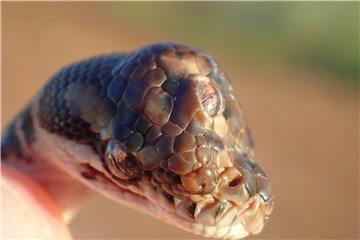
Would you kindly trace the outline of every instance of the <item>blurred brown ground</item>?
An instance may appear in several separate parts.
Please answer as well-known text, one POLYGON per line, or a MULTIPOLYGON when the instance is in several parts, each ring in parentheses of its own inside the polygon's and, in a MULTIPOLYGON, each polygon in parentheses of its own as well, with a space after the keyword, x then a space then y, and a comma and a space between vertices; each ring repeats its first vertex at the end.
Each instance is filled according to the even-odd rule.
MULTIPOLYGON (((247 114, 247 118, 253 132, 256 144, 256 152, 258 161, 272 179, 276 200, 274 212, 262 234, 252 238, 324 238, 357 238, 359 231, 358 184, 358 108, 357 89, 352 89, 338 83, 346 80, 321 72, 286 65, 274 66, 270 63, 259 65, 250 64, 240 57, 236 63, 230 61, 226 54, 221 54, 221 43, 205 48, 208 53, 217 53, 215 57, 229 76, 233 83, 247 114), (328 81, 331 77, 335 81, 328 81)), ((97 4, 86 4, 4 3, 2 9, 2 128, 20 110, 58 68, 72 61, 97 54, 116 51, 128 51, 147 44, 162 41, 182 42, 182 38, 178 36, 169 29, 155 29, 144 22, 133 26, 131 22, 115 22, 110 18, 105 16, 103 8, 97 4)), ((75 239, 146 238, 164 239, 175 238, 197 238, 189 234, 99 196, 96 200, 84 205, 70 226, 75 239)), ((186 44, 196 45, 196 42, 187 41, 186 44)))

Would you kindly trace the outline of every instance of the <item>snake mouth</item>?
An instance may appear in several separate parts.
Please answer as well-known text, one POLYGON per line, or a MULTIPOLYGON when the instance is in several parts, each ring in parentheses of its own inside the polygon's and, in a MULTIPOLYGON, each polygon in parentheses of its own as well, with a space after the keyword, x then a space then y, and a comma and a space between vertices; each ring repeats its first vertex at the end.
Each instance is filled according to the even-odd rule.
POLYGON ((132 205, 142 201, 142 211, 189 231, 207 237, 239 239, 251 234, 257 234, 261 232, 269 215, 271 214, 273 198, 269 179, 251 156, 244 152, 239 152, 231 147, 214 133, 206 133, 193 152, 175 153, 160 161, 160 164, 150 167, 146 164, 151 156, 151 151, 146 151, 145 155, 138 153, 133 153, 121 142, 115 139, 109 139, 104 150, 103 159, 103 165, 106 177, 119 188, 120 195, 128 195, 132 196, 131 200, 124 203, 132 205), (200 164, 192 164, 194 156, 200 164))
MULTIPOLYGON (((131 157, 125 157, 117 162, 105 160, 105 173, 107 180, 116 186, 121 197, 114 197, 115 200, 123 199, 124 203, 138 210, 140 203, 142 211, 166 222, 172 223, 185 230, 206 237, 234 239, 240 239, 250 234, 256 234, 260 233, 273 208, 273 199, 269 180, 259 166, 245 155, 232 153, 231 157, 232 167, 218 169, 218 176, 213 187, 207 180, 198 176, 209 176, 209 172, 200 172, 204 167, 187 175, 179 176, 160 168, 152 171, 140 170, 131 157), (140 176, 134 179, 128 179, 129 176, 141 172, 140 176), (126 200, 123 195, 131 196, 131 200, 126 200), (116 165, 116 171, 108 168, 116 165)), ((121 156, 121 152, 117 152, 117 156, 121 156)))
POLYGON ((260 233, 264 226, 266 221, 272 210, 272 198, 266 202, 258 193, 242 204, 221 200, 209 194, 204 196, 197 195, 181 196, 173 196, 160 189, 154 188, 150 181, 142 180, 138 186, 132 185, 123 186, 115 182, 119 191, 116 193, 122 195, 113 198, 117 201, 123 201, 124 205, 129 205, 135 209, 153 216, 165 222, 173 224, 182 229, 206 237, 230 239, 240 239, 250 234, 256 234, 260 233))

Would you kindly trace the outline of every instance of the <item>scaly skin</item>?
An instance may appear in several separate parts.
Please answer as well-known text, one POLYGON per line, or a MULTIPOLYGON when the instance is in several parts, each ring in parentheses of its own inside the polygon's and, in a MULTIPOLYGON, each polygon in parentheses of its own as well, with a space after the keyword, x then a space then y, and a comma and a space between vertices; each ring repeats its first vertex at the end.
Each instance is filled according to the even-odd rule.
MULTIPOLYGON (((254 160, 253 144, 250 132, 244 120, 244 115, 229 81, 212 58, 200 50, 177 44, 158 44, 142 48, 130 54, 113 54, 93 58, 67 66, 58 72, 31 103, 10 126, 2 141, 2 156, 6 163, 25 170, 32 166, 47 166, 55 176, 69 174, 67 181, 80 180, 91 188, 111 198, 187 230, 206 237, 225 238, 240 238, 260 232, 272 210, 273 197, 269 179, 254 160), (40 160, 25 161, 35 157, 40 160)), ((37 179, 45 171, 25 171, 37 179)), ((65 191, 54 191, 59 195, 66 196, 65 191)))

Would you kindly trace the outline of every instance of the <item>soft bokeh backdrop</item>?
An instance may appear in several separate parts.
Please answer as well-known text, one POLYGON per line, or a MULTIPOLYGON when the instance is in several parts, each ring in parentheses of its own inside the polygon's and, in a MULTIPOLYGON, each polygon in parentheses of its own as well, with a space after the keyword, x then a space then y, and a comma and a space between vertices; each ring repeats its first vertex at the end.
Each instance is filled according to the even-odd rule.
MULTIPOLYGON (((245 109, 256 143, 256 153, 258 161, 272 179, 276 202, 273 215, 261 235, 251 238, 325 238, 356 238, 359 232, 358 129, 359 31, 359 2, 315 3, 306 2, 262 3, 239 2, 195 3, 135 3, 10 3, 2 3, 2 127, 6 125, 10 120, 39 89, 58 68, 72 61, 98 54, 116 51, 129 51, 146 44, 163 41, 172 41, 200 47, 215 57, 230 77, 245 109)), ((70 226, 75 239, 146 238, 195 238, 194 236, 115 203, 99 196, 94 200, 84 205, 70 226)))

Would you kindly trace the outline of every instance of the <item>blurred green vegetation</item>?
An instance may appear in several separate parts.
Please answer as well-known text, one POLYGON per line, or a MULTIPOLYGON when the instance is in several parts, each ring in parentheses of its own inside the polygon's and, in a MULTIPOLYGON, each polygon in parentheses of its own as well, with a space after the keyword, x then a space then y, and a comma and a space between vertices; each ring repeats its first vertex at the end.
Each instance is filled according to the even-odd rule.
POLYGON ((164 2, 142 3, 138 2, 128 3, 112 3, 108 9, 113 17, 121 21, 126 21, 129 25, 144 29, 144 34, 151 34, 165 36, 169 36, 169 40, 176 40, 204 48, 215 45, 218 51, 227 51, 236 61, 236 55, 251 61, 260 62, 300 64, 309 67, 326 71, 346 78, 348 83, 357 83, 359 78, 359 2, 237 2, 164 2))

